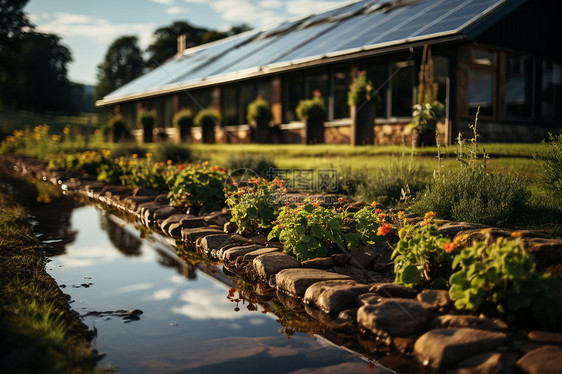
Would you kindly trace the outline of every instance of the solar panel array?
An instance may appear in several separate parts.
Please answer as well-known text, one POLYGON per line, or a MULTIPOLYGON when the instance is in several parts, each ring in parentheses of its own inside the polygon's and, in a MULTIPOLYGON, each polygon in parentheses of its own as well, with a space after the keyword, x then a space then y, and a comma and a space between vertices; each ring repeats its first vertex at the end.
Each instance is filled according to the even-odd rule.
POLYGON ((194 84, 211 77, 219 77, 225 74, 243 75, 273 66, 282 66, 370 49, 440 36, 457 34, 509 0, 431 0, 411 1, 404 5, 389 0, 363 0, 323 13, 284 23, 267 30, 256 30, 203 46, 186 50, 182 56, 175 56, 159 67, 125 85, 106 96, 104 100, 111 101, 194 84))

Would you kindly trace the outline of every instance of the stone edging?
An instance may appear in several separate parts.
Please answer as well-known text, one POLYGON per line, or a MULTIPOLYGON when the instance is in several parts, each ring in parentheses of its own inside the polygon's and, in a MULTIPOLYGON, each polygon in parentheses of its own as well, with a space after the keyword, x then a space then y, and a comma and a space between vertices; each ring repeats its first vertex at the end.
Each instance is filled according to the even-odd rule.
MULTIPOLYGON (((85 179, 66 171, 48 171, 45 163, 28 157, 3 156, 4 164, 13 172, 60 185, 63 190, 83 195, 133 215, 146 225, 195 249, 211 261, 220 261, 229 270, 252 283, 275 289, 280 302, 297 312, 305 312, 333 330, 352 330, 376 344, 395 348, 399 353, 398 360, 383 358, 380 362, 392 367, 400 366, 396 361, 413 360, 437 370, 481 371, 500 372, 514 368, 529 373, 553 372, 562 366, 562 336, 561 332, 525 331, 511 328, 502 321, 474 315, 460 314, 453 307, 447 291, 439 290, 424 290, 420 292, 394 283, 389 249, 384 245, 355 252, 301 262, 283 252, 280 243, 267 241, 264 236, 249 238, 224 233, 223 226, 230 220, 227 209, 202 216, 182 214, 168 204, 167 196, 142 188, 135 191, 129 187, 108 185, 102 182, 85 179)), ((550 239, 541 231, 519 231, 529 251, 534 254, 538 268, 560 277, 562 273, 562 239, 550 239)), ((440 228, 444 235, 452 238, 461 234, 469 240, 479 239, 483 225, 447 221, 440 228)), ((501 229, 491 228, 492 237, 509 236, 511 232, 501 229)), ((411 216, 412 222, 422 218, 411 216)))

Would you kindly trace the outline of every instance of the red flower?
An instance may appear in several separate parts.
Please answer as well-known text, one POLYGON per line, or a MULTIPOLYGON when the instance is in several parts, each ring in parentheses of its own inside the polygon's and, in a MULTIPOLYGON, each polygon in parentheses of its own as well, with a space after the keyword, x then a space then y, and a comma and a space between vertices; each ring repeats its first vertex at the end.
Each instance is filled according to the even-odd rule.
POLYGON ((391 228, 390 224, 386 223, 382 224, 384 225, 378 227, 377 232, 377 236, 383 236, 387 235, 391 228))
POLYGON ((443 250, 447 253, 452 253, 456 247, 456 243, 454 242, 447 242, 443 244, 443 250))
POLYGON ((375 209, 376 214, 377 213, 381 213, 382 211, 382 209, 375 209))
POLYGON ((177 169, 179 170, 177 171, 182 171, 184 169, 185 165, 181 164, 179 165, 178 165, 177 169))
POLYGON ((227 170, 224 168, 220 168, 220 169, 221 172, 225 172, 227 170))

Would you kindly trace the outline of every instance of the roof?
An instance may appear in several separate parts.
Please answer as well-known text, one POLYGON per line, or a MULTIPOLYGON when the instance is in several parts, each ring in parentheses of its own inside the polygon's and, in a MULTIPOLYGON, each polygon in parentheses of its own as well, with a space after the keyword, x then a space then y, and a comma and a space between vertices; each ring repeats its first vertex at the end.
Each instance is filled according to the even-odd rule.
POLYGON ((188 49, 170 59, 159 67, 117 89, 96 103, 98 107, 144 97, 167 93, 260 75, 293 69, 304 64, 314 62, 327 63, 346 56, 352 56, 358 53, 416 42, 434 42, 452 37, 467 38, 467 32, 481 29, 485 18, 501 9, 507 3, 517 3, 522 1, 506 0, 365 0, 345 3, 322 13, 287 21, 269 29, 254 30, 225 39, 188 49))

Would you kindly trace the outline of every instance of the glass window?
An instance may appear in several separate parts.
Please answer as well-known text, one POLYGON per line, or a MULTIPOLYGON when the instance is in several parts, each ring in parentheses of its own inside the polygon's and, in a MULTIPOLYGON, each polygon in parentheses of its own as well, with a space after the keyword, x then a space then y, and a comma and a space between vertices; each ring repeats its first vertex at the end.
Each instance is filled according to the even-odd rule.
POLYGON ((296 121, 299 119, 296 116, 296 108, 298 105, 300 100, 304 100, 304 77, 301 71, 300 73, 289 74, 285 75, 283 82, 285 95, 284 96, 284 121, 287 122, 296 121))
POLYGON ((516 54, 506 54, 506 61, 505 93, 504 102, 504 111, 506 119, 527 119, 531 117, 532 99, 532 60, 528 56, 516 54))
POLYGON ((181 107, 187 108, 191 110, 194 116, 202 109, 207 108, 211 106, 213 102, 212 97, 212 89, 208 88, 203 89, 199 89, 190 91, 186 93, 181 96, 181 107))
POLYGON ((333 68, 333 110, 332 119, 340 119, 349 117, 349 107, 347 101, 347 96, 349 88, 350 81, 349 76, 349 67, 345 66, 333 68))
POLYGON ((434 73, 434 80, 438 85, 437 100, 444 104, 447 99, 447 79, 449 75, 449 61, 448 57, 438 56, 433 57, 434 73))
POLYGON ((376 115, 378 117, 386 117, 386 95, 387 85, 385 84, 388 74, 388 70, 386 62, 382 59, 370 59, 361 64, 362 68, 361 69, 366 71, 367 79, 372 82, 374 89, 379 89, 379 93, 381 100, 377 100, 376 115))
POLYGON ((271 94, 272 92, 271 79, 267 78, 269 79, 262 79, 258 81, 257 86, 257 95, 259 95, 271 105, 271 94))
POLYGON ((394 75, 390 83, 391 89, 391 111, 390 116, 395 117, 410 117, 412 113, 413 99, 414 75, 414 62, 412 61, 407 62, 401 61, 393 61, 390 65, 391 70, 389 74, 394 75))
POLYGON ((248 123, 247 118, 247 108, 250 103, 256 99, 255 85, 255 81, 248 81, 241 84, 240 83, 239 100, 239 115, 241 116, 239 123, 248 123))
POLYGON ((474 116, 476 113, 479 106, 480 108, 480 114, 483 115, 493 116, 494 112, 494 73, 489 71, 480 71, 471 69, 469 72, 469 115, 474 116))
POLYGON ((548 120, 562 120, 562 64, 547 60, 542 62, 542 102, 541 106, 542 112, 542 118, 548 120))
POLYGON ((238 104, 237 85, 229 85, 227 86, 223 86, 221 94, 221 104, 222 110, 223 124, 228 126, 229 125, 239 125, 238 110, 238 104))
POLYGON ((315 89, 321 92, 323 98, 326 100, 328 96, 328 89, 329 75, 327 70, 321 71, 317 71, 313 70, 306 73, 306 98, 313 98, 315 89))

